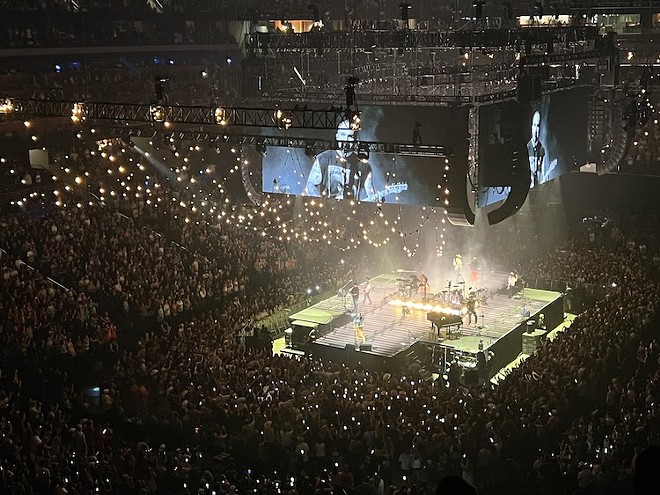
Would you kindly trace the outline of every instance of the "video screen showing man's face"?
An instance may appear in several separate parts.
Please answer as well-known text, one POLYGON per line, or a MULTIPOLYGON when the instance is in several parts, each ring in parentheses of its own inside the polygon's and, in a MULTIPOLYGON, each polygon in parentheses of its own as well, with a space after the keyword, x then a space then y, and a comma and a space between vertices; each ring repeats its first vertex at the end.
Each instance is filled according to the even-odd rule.
POLYGON ((539 111, 535 111, 533 115, 532 121, 531 132, 531 138, 533 143, 538 143, 540 139, 541 119, 541 115, 539 111))
POLYGON ((587 104, 590 88, 577 88, 544 95, 538 100, 530 104, 508 101, 479 107, 479 171, 478 206, 482 208, 503 201, 508 196, 509 190, 507 180, 514 163, 519 163, 523 153, 528 157, 530 170, 530 186, 533 188, 556 178, 572 170, 576 170, 587 162, 587 104))

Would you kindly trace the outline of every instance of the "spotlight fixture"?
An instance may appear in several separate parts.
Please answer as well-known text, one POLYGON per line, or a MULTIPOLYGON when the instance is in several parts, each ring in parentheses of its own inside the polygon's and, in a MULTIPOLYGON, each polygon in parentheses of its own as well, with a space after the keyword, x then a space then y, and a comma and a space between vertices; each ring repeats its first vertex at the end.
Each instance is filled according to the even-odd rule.
POLYGON ((150 105, 150 116, 152 121, 157 122, 164 122, 166 119, 166 112, 164 107, 160 105, 150 105))
POLYGON ((0 114, 8 114, 14 111, 14 105, 11 99, 8 98, 1 102, 0 103, 0 114))
POLYGON ((228 121, 226 113, 227 113, 225 109, 221 107, 216 107, 214 111, 214 116, 216 124, 223 126, 227 126, 228 125, 228 121))
POLYGON ((77 124, 85 121, 87 117, 87 111, 85 103, 74 103, 72 109, 71 119, 73 123, 77 124))
POLYGON ((360 112, 356 111, 352 113, 352 116, 350 116, 350 128, 354 131, 360 131, 361 129, 361 121, 360 112))
POLYGON ((275 123, 279 129, 289 129, 292 124, 292 119, 291 115, 286 110, 278 109, 275 113, 275 119, 274 117, 275 123))

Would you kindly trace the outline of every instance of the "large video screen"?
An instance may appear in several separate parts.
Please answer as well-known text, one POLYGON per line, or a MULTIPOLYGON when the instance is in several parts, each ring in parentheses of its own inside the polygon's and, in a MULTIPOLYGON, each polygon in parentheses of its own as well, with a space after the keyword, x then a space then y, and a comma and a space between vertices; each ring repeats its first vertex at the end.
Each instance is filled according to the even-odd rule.
MULTIPOLYGON (((263 192, 323 197, 338 199, 356 199, 367 202, 372 201, 413 205, 436 205, 445 164, 442 157, 407 156, 371 153, 368 157, 340 149, 322 150, 280 147, 269 147, 262 161, 263 192)), ((364 141, 389 143, 430 144, 447 146, 451 152, 450 163, 467 163, 467 110, 461 108, 390 106, 361 106, 361 129, 356 132, 351 130, 348 121, 341 122, 337 130, 319 131, 292 129, 281 131, 280 135, 289 134, 298 137, 317 137, 332 141, 364 141)))
POLYGON ((508 191, 507 182, 514 164, 527 163, 529 168, 530 184, 531 189, 556 178, 587 163, 587 105, 590 88, 577 88, 544 95, 539 101, 523 104, 513 100, 479 107, 479 207, 483 207, 506 198, 508 191))

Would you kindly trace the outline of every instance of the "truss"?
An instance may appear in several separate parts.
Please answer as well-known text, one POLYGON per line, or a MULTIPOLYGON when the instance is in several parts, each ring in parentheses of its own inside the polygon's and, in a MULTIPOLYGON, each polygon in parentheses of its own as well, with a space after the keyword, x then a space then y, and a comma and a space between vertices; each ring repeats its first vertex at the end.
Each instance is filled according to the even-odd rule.
POLYGON ((439 32, 402 30, 398 31, 340 31, 293 33, 252 33, 247 36, 247 42, 251 48, 265 53, 269 50, 279 51, 322 50, 386 49, 395 48, 407 49, 458 48, 488 48, 523 47, 527 44, 563 43, 567 44, 594 41, 598 36, 598 29, 594 26, 559 26, 546 28, 496 29, 446 31, 439 32))
POLYGON ((110 137, 145 137, 162 140, 173 137, 179 140, 198 142, 208 142, 210 146, 222 145, 221 143, 247 145, 256 145, 312 149, 316 151, 343 149, 347 151, 368 151, 374 153, 395 154, 405 156, 432 157, 448 157, 452 152, 447 146, 365 141, 340 141, 306 137, 286 136, 268 136, 244 133, 234 134, 222 134, 218 132, 196 131, 189 130, 170 132, 148 128, 112 127, 106 130, 99 131, 99 135, 110 137))
POLYGON ((267 128, 282 128, 274 114, 282 110, 291 120, 288 129, 335 130, 346 117, 348 111, 342 109, 318 110, 273 108, 269 109, 245 108, 224 108, 224 116, 227 120, 229 128, 217 124, 216 107, 174 106, 160 106, 165 118, 154 121, 154 105, 113 103, 81 103, 77 102, 24 99, 11 100, 14 115, 37 117, 72 117, 73 113, 80 120, 99 127, 98 137, 107 131, 110 136, 128 137, 133 136, 156 137, 160 136, 177 137, 182 140, 242 143, 250 145, 280 146, 299 148, 312 148, 317 150, 334 149, 415 156, 447 156, 451 153, 446 146, 403 143, 357 141, 341 142, 313 137, 289 135, 285 136, 274 136, 251 133, 244 129, 252 127, 267 128), (168 123, 175 124, 176 129, 169 129, 168 123), (191 130, 185 126, 195 126, 200 130, 191 130))
MULTIPOLYGON (((127 122, 154 122, 154 107, 159 107, 163 114, 157 120, 178 124, 199 125, 218 125, 216 119, 216 107, 162 105, 157 103, 150 104, 83 102, 85 118, 90 121, 105 120, 127 122)), ((347 117, 349 110, 342 108, 331 108, 327 110, 311 110, 304 108, 287 109, 279 107, 267 108, 234 108, 222 107, 224 117, 228 125, 234 126, 267 128, 282 127, 283 123, 276 115, 278 111, 291 120, 287 123, 286 128, 315 129, 337 129, 338 125, 347 117)), ((74 105, 81 105, 81 102, 25 99, 12 99, 14 114, 32 117, 71 117, 74 105)))

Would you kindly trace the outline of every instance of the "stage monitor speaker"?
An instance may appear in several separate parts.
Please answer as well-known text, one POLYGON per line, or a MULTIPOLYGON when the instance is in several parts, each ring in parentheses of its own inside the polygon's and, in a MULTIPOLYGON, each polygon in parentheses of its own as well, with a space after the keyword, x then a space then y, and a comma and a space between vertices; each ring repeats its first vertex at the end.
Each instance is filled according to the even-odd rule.
POLYGON ((366 344, 362 344, 359 348, 360 351, 372 351, 372 344, 368 344, 364 343, 366 344))
POLYGON ((532 332, 526 332, 522 334, 522 350, 523 354, 531 355, 535 354, 540 347, 541 347, 543 339, 547 333, 540 330, 535 330, 532 332))

